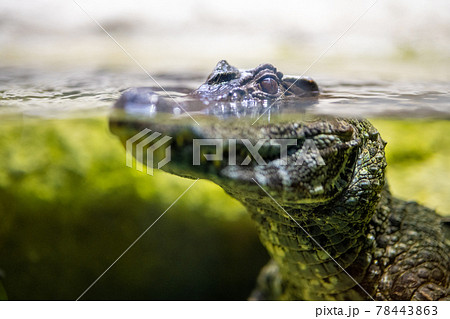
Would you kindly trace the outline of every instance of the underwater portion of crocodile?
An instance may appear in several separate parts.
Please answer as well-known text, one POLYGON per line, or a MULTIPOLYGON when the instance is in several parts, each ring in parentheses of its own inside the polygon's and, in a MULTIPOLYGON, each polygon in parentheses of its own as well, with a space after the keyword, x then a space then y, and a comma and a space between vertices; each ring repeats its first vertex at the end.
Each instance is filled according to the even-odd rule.
MULTIPOLYGON (((249 71, 240 71, 221 60, 204 85, 190 95, 200 100, 208 115, 212 108, 223 108, 224 101, 230 103, 226 119, 219 115, 213 119, 199 121, 200 125, 185 120, 181 122, 155 120, 153 115, 123 118, 123 113, 130 116, 136 109, 143 110, 150 108, 169 113, 176 105, 165 101, 162 107, 158 107, 153 92, 145 91, 148 96, 140 96, 135 89, 123 94, 116 104, 116 110, 121 112, 121 116, 111 118, 111 128, 124 142, 145 127, 171 136, 171 161, 162 169, 180 176, 212 180, 245 206, 256 223, 261 241, 273 259, 262 271, 257 286, 249 299, 309 300, 440 300, 449 298, 450 271, 449 238, 445 236, 443 220, 435 212, 414 202, 406 202, 392 197, 384 177, 386 164, 384 153, 385 143, 376 129, 366 120, 360 119, 291 117, 278 121, 263 119, 255 123, 241 119, 239 115, 252 104, 253 109, 262 109, 254 114, 263 114, 269 103, 279 99, 274 105, 281 110, 284 95, 299 99, 317 96, 318 87, 311 79, 287 80, 272 65, 264 64, 249 71), (193 140, 204 138, 222 139, 225 154, 237 148, 238 164, 252 156, 240 141, 247 138, 253 145, 263 140, 259 152, 266 165, 253 161, 244 165, 229 165, 224 161, 202 161, 200 165, 193 165, 193 140), (289 146, 286 158, 282 160, 270 140, 293 139, 298 143, 289 146), (303 147, 312 141, 316 148, 316 152, 304 152, 303 147), (229 140, 238 141, 236 146, 229 140)), ((201 150, 202 155, 214 153, 208 148, 201 150)))

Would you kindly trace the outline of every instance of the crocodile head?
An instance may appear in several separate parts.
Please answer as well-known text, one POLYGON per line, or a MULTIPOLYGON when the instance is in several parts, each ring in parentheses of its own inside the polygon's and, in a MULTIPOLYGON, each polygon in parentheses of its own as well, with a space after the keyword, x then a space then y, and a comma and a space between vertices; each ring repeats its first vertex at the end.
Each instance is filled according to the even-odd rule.
MULTIPOLYGON (((279 268, 284 289, 268 289, 277 292, 267 298, 319 300, 352 300, 367 299, 369 293, 361 291, 349 277, 363 280, 371 260, 372 237, 367 234, 369 223, 381 198, 384 181, 384 142, 374 127, 367 120, 311 116, 301 112, 303 103, 317 95, 317 86, 310 78, 289 82, 272 65, 264 64, 252 70, 240 71, 222 61, 199 89, 189 95, 189 101, 181 104, 162 98, 149 89, 133 89, 123 94, 116 104, 110 122, 112 130, 141 162, 183 177, 210 179, 245 205, 256 223, 261 240, 279 268), (182 113, 177 108, 187 110, 195 121, 182 113), (141 151, 144 145, 149 147, 147 152, 141 151), (317 243, 327 248, 318 249, 317 243), (169 147, 171 158, 167 160, 169 147), (316 238, 314 243, 309 234, 316 238)), ((363 285, 373 294, 374 286, 371 282, 377 275, 363 285)))
POLYGON ((198 97, 206 103, 219 101, 226 102, 233 102, 237 101, 242 102, 252 103, 276 99, 281 97, 285 98, 292 97, 304 97, 317 96, 319 92, 317 84, 311 79, 306 77, 300 78, 284 76, 272 64, 262 64, 253 69, 245 70, 240 70, 232 66, 222 59, 216 66, 212 72, 208 77, 205 83, 192 93, 192 95, 198 97))
POLYGON ((253 69, 245 70, 239 70, 222 59, 217 65, 201 86, 180 99, 170 98, 163 94, 159 95, 151 88, 145 87, 131 88, 124 92, 114 106, 118 109, 124 109, 125 113, 142 115, 148 117, 155 116, 161 114, 183 115, 189 114, 212 115, 223 118, 232 117, 268 115, 279 112, 281 106, 284 112, 290 110, 295 112, 315 103, 319 94, 319 89, 315 81, 307 77, 299 77, 285 76, 270 64, 262 64, 253 69))
MULTIPOLYGON (((260 185, 282 203, 317 203, 331 200, 349 185, 354 175, 355 166, 361 153, 362 146, 371 141, 376 146, 365 160, 370 161, 378 154, 382 154, 384 146, 379 148, 376 143, 380 138, 375 129, 366 121, 310 117, 299 112, 293 114, 284 110, 292 110, 306 101, 310 103, 318 94, 318 85, 309 78, 284 77, 272 64, 262 64, 251 70, 240 70, 221 60, 204 83, 188 96, 187 102, 176 103, 158 95, 148 88, 131 89, 123 94, 115 105, 115 112, 111 117, 110 123, 113 132, 120 136, 124 144, 127 140, 146 128, 162 135, 147 144, 148 148, 165 135, 171 138, 165 145, 171 147, 171 160, 161 168, 166 171, 184 177, 210 179, 237 197, 240 193, 261 195, 260 185), (181 107, 196 119, 196 123, 184 113, 179 115, 181 107), (265 115, 255 122, 261 114, 265 115), (281 114, 274 114, 273 109, 281 114)), ((164 146, 155 151, 152 163, 143 158, 144 163, 156 166, 166 155, 164 146)), ((380 173, 377 166, 372 172, 380 173)))

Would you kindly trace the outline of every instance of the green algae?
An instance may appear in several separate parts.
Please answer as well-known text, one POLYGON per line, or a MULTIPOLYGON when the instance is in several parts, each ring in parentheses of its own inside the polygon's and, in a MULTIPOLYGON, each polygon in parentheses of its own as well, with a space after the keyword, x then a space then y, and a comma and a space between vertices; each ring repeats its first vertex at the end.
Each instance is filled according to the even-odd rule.
MULTIPOLYGON (((106 117, 93 119, 51 120, 45 121, 31 120, 1 123, 0 132, 0 268, 5 274, 4 284, 11 300, 24 299, 75 299, 148 227, 153 223, 192 182, 160 172, 150 176, 125 166, 125 151, 116 137, 109 133, 106 117)), ((148 299, 152 300, 177 299, 245 299, 252 288, 259 269, 267 260, 266 253, 259 243, 253 226, 243 207, 228 197, 221 189, 209 182, 198 181, 155 225, 84 297, 84 299, 148 299)))
POLYGON ((429 207, 437 210, 440 215, 450 216, 450 199, 448 195, 450 188, 450 168, 448 164, 450 156, 450 121, 426 119, 410 119, 400 120, 372 119, 371 121, 388 143, 386 147, 387 166, 387 179, 390 185, 393 195, 406 200, 414 200, 429 207))

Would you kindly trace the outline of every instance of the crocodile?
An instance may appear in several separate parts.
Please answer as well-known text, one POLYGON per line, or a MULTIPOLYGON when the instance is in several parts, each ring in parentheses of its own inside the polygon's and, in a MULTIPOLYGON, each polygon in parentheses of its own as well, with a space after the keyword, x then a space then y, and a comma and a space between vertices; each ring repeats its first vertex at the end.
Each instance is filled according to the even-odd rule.
POLYGON ((170 136, 171 160, 161 169, 178 176, 211 180, 244 205, 256 225, 260 239, 272 259, 262 270, 249 300, 449 300, 450 267, 448 223, 433 210, 412 201, 403 201, 392 196, 385 178, 385 142, 375 127, 367 119, 324 116, 307 116, 301 105, 314 105, 320 94, 317 83, 310 78, 285 76, 270 64, 262 64, 251 70, 240 70, 221 60, 202 85, 187 96, 187 102, 180 102, 161 95, 150 88, 133 88, 124 92, 115 104, 110 119, 110 129, 125 142, 144 128, 170 136), (193 142, 199 139, 221 140, 223 159, 234 153, 233 163, 213 156, 215 145, 194 150, 193 142), (296 141, 286 146, 286 152, 282 158, 280 143, 270 143, 285 140, 296 141), (198 150, 201 154, 199 163, 193 163, 193 157, 198 150), (186 115, 194 116, 196 124, 186 115), (297 112, 285 112, 297 108, 297 112))

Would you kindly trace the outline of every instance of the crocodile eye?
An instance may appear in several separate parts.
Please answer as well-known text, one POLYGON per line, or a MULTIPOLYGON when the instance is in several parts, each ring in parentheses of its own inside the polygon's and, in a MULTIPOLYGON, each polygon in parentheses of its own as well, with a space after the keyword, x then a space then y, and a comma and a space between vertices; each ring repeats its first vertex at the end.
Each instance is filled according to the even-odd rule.
POLYGON ((276 94, 278 91, 278 83, 272 78, 264 78, 260 83, 261 89, 265 92, 269 94, 276 94))

